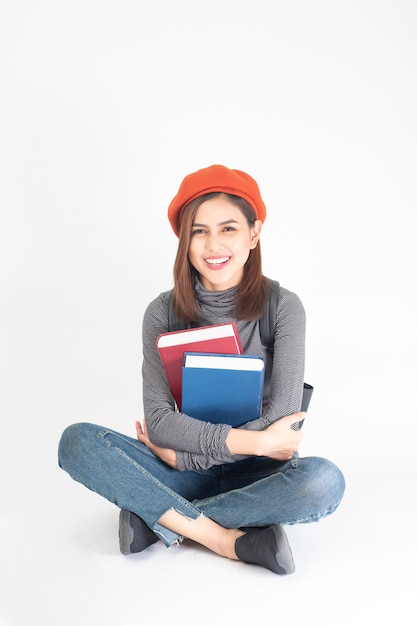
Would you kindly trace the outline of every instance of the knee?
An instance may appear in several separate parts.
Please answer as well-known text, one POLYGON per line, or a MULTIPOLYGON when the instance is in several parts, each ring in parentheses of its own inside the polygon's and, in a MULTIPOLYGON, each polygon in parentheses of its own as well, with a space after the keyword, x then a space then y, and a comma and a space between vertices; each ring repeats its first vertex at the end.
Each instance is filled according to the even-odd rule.
POLYGON ((58 463, 61 468, 68 471, 75 460, 84 454, 89 441, 94 431, 97 432, 97 427, 91 424, 85 423, 77 423, 71 425, 64 430, 60 439, 58 447, 58 463))
POLYGON ((343 474, 339 468, 332 462, 326 459, 320 459, 321 463, 320 469, 317 471, 315 485, 323 501, 326 502, 329 508, 329 513, 337 508, 344 494, 345 488, 345 479, 343 474))

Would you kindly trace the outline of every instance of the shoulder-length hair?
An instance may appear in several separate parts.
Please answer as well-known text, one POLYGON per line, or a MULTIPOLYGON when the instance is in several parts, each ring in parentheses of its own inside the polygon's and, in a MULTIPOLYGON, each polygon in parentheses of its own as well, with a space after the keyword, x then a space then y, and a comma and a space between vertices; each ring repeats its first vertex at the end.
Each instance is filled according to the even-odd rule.
MULTIPOLYGON (((192 231, 192 226, 197 210, 202 203, 217 196, 223 196, 238 207, 247 220, 249 227, 253 227, 257 218, 254 210, 247 201, 239 196, 218 192, 214 192, 199 197, 192 201, 184 208, 180 224, 178 247, 173 271, 174 277, 173 303, 176 315, 181 321, 192 324, 198 322, 201 316, 195 294, 195 280, 198 274, 190 262, 188 255, 192 231)), ((267 292, 267 284, 262 272, 260 241, 251 251, 245 265, 242 279, 238 287, 235 299, 234 315, 236 319, 242 319, 252 321, 259 319, 263 313, 267 292)))

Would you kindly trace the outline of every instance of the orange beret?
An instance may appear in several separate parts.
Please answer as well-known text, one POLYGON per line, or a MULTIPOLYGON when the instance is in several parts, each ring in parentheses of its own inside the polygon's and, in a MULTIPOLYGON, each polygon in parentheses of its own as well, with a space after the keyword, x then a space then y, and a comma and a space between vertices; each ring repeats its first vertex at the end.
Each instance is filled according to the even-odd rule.
POLYGON ((214 192, 222 192, 242 197, 249 203, 254 210, 258 219, 264 222, 266 215, 266 209, 256 182, 251 176, 239 170, 231 169, 221 165, 213 165, 206 168, 201 169, 185 177, 180 186, 177 194, 170 203, 168 210, 168 218, 175 234, 179 236, 179 227, 183 211, 185 206, 195 199, 203 195, 214 192))

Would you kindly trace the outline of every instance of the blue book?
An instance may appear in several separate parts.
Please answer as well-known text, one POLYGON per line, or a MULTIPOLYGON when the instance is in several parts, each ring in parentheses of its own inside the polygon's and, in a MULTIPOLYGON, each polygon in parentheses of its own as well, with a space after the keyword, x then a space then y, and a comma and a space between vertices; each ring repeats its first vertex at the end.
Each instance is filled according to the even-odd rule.
POLYGON ((236 427, 258 418, 261 414, 264 380, 264 360, 258 356, 209 353, 185 352, 184 357, 184 365, 182 369, 182 411, 188 415, 197 419, 214 423, 229 424, 236 427))

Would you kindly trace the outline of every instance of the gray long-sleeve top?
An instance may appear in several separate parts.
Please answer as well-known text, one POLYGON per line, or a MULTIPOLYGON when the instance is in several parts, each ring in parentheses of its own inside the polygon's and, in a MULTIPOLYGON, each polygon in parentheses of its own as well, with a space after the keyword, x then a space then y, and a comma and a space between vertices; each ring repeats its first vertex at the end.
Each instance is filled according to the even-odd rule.
MULTIPOLYGON (((262 413, 259 418, 241 427, 252 430, 262 430, 281 417, 300 411, 303 391, 305 348, 305 310, 298 296, 280 286, 280 297, 277 308, 273 360, 268 354, 261 341, 258 321, 249 322, 233 319, 232 312, 236 288, 219 292, 207 291, 197 280, 196 293, 199 307, 206 325, 236 321, 244 353, 264 357, 266 364, 262 413)), ((169 291, 162 293, 147 306, 144 316, 142 329, 143 357, 142 369, 144 414, 149 437, 152 442, 159 446, 176 450, 178 469, 182 471, 193 469, 206 469, 211 466, 235 461, 245 457, 232 454, 225 443, 231 426, 211 423, 195 419, 177 410, 156 345, 157 336, 168 331, 168 309, 169 291)))

